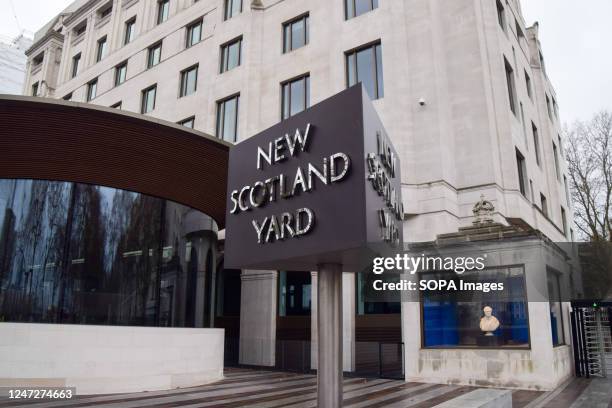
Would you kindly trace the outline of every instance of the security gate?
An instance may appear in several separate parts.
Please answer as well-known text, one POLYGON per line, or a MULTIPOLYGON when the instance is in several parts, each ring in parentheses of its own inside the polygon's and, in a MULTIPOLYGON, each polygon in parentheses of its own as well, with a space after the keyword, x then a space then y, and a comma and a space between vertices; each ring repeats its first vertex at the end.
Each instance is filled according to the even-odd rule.
POLYGON ((586 306, 578 304, 572 304, 572 333, 574 348, 574 353, 576 376, 583 377, 612 377, 612 327, 610 323, 610 318, 612 315, 612 306, 607 304, 603 306, 594 301, 590 306, 586 306))

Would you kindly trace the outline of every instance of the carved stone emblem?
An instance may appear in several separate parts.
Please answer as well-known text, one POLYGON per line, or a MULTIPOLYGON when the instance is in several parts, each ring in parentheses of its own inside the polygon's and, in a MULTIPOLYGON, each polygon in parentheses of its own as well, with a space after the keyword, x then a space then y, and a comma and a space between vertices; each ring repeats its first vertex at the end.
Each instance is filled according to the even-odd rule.
POLYGON ((493 222, 493 218, 492 218, 495 208, 491 202, 485 199, 484 194, 481 194, 480 199, 474 206, 472 211, 474 215, 475 219, 472 224, 476 225, 489 224, 493 222))

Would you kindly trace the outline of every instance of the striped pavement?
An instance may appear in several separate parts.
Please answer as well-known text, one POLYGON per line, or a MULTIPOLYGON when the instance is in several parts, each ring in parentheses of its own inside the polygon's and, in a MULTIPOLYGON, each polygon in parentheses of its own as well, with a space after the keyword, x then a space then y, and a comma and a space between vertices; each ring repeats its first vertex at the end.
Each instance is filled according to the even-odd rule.
MULTIPOLYGON (((62 401, 9 402, 5 400, 0 401, 0 407, 29 407, 46 408, 63 407, 72 408, 98 406, 107 408, 182 407, 196 408, 205 407, 309 408, 316 407, 316 376, 312 375, 260 370, 230 368, 226 370, 224 379, 219 382, 202 386, 164 391, 88 396, 78 396, 74 399, 62 401)), ((423 408, 432 407, 477 389, 473 387, 453 385, 430 384, 382 379, 344 378, 344 406, 355 408, 423 408)), ((612 390, 611 383, 592 382, 584 379, 574 379, 555 391, 545 392, 516 390, 512 392, 513 408, 558 408, 595 407, 591 394, 597 395, 599 399, 612 397, 606 390, 612 390)), ((601 407, 612 408, 612 404, 607 403, 601 407)))

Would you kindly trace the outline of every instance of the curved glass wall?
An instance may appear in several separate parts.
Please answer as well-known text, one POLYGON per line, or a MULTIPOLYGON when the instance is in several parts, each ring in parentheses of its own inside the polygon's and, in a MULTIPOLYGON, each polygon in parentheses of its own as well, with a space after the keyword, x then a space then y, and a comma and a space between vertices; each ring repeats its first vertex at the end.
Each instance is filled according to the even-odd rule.
POLYGON ((123 190, 75 183, 32 180, 0 180, 0 321, 122 325, 210 327, 214 315, 213 300, 216 258, 216 225, 210 217, 187 207, 161 199, 123 190))

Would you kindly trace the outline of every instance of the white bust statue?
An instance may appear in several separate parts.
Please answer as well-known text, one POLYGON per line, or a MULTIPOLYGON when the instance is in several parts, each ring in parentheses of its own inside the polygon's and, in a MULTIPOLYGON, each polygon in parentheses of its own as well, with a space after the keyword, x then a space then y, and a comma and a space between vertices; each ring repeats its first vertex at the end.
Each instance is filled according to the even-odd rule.
POLYGON ((500 326, 500 322, 496 317, 492 315, 492 309, 490 306, 486 306, 483 308, 484 316, 480 320, 480 327, 481 331, 483 331, 485 336, 493 336, 493 332, 500 326))

